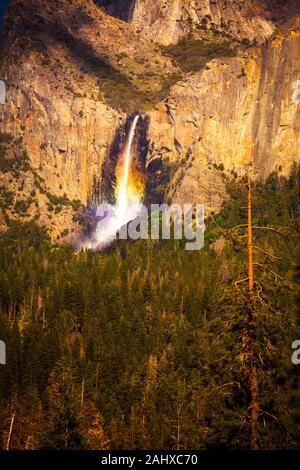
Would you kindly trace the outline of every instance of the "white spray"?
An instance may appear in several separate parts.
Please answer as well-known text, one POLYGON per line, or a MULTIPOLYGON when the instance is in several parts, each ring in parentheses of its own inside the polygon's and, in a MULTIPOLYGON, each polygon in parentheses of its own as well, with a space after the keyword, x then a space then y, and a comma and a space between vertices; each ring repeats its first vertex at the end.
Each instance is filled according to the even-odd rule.
POLYGON ((129 203, 128 186, 129 173, 131 164, 131 149, 133 140, 135 133, 136 126, 140 116, 136 115, 131 126, 129 133, 125 151, 125 158, 124 169, 122 179, 120 185, 120 190, 117 196, 117 211, 122 219, 122 216, 126 217, 127 212, 129 203))
POLYGON ((132 153, 132 145, 138 120, 140 116, 136 115, 131 125, 128 136, 124 152, 124 163, 120 179, 116 192, 116 203, 114 206, 107 204, 101 204, 98 209, 97 214, 101 219, 97 226, 96 230, 89 241, 83 247, 95 249, 100 249, 110 244, 115 238, 118 231, 129 222, 138 216, 141 207, 140 194, 130 194, 129 187, 129 176, 131 167, 132 153))

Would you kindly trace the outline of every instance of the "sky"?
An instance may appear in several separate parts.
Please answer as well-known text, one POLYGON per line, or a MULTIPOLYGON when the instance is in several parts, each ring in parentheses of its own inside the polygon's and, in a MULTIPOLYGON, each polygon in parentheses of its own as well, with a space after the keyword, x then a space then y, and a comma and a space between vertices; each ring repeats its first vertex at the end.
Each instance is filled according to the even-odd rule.
POLYGON ((10 0, 0 0, 0 26, 2 26, 3 17, 8 4, 10 0))

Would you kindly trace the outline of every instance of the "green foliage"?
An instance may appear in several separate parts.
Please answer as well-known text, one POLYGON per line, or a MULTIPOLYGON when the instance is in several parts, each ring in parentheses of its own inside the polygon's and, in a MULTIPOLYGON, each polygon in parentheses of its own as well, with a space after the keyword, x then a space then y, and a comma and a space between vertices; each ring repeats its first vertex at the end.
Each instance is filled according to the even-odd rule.
POLYGON ((50 239, 45 228, 38 225, 33 222, 27 222, 23 223, 16 221, 11 221, 9 225, 9 229, 5 233, 1 235, 0 240, 0 247, 4 252, 8 251, 12 251, 14 253, 19 253, 24 250, 25 252, 27 248, 33 248, 38 251, 43 247, 48 246, 50 239))
POLYGON ((61 232, 60 237, 62 238, 66 237, 69 233, 69 229, 65 229, 61 232))
POLYGON ((182 78, 182 74, 178 72, 162 74, 146 67, 144 58, 139 58, 129 61, 128 57, 124 63, 127 69, 133 72, 128 76, 124 74, 117 68, 111 65, 107 57, 98 57, 91 60, 91 67, 94 73, 97 77, 97 84, 99 88, 99 100, 104 98, 115 108, 124 111, 128 114, 149 109, 156 103, 164 99, 167 95, 172 85, 182 78))
MULTIPOLYGON (((246 288, 234 282, 244 277, 247 261, 246 240, 234 235, 233 227, 246 223, 246 181, 231 186, 232 199, 219 214, 207 221, 206 247, 199 252, 187 252, 174 240, 127 243, 121 242, 106 253, 74 252, 69 246, 53 247, 45 230, 32 223, 13 223, 0 239, 0 337, 7 342, 8 364, 0 369, 0 431, 6 434, 12 407, 16 410, 15 431, 12 436, 12 448, 24 448, 30 431, 33 448, 60 449, 104 448, 119 449, 139 448, 182 449, 249 449, 247 410, 249 402, 246 360, 246 288)), ((295 449, 299 447, 299 371, 291 362, 291 342, 299 337, 299 226, 300 206, 299 202, 300 174, 296 166, 287 181, 272 175, 266 184, 257 183, 253 189, 253 221, 273 228, 280 232, 257 230, 254 236, 255 245, 277 258, 271 258, 260 251, 255 251, 255 261, 264 267, 255 266, 256 357, 260 395, 259 444, 262 449, 295 449), (276 276, 263 266, 273 269, 276 276)))
POLYGON ((71 205, 71 202, 68 197, 64 196, 56 196, 49 192, 46 193, 46 194, 49 200, 52 205, 58 205, 67 206, 71 205))
POLYGON ((162 46, 162 49, 165 54, 171 57, 183 72, 196 72, 203 68, 208 61, 216 57, 228 56, 232 56, 236 55, 236 50, 231 40, 223 38, 215 38, 212 40, 199 40, 189 38, 191 39, 186 39, 175 45, 166 46, 162 46))
POLYGON ((6 190, 4 186, 0 186, 0 201, 1 209, 5 211, 5 210, 10 208, 12 206, 14 199, 14 193, 11 191, 6 190))
POLYGON ((74 211, 79 211, 82 207, 80 200, 70 200, 65 194, 62 196, 58 196, 53 194, 48 191, 45 191, 47 197, 49 201, 48 208, 49 211, 53 211, 53 209, 56 214, 60 212, 61 212, 62 208, 65 207, 72 207, 74 211))
POLYGON ((0 146, 0 171, 5 172, 10 172, 17 178, 20 174, 21 171, 27 172, 27 171, 31 170, 31 167, 28 156, 26 152, 23 152, 20 156, 13 158, 9 158, 11 159, 6 158, 6 150, 4 147, 0 146))
POLYGON ((25 200, 20 200, 16 201, 14 208, 15 212, 17 212, 19 215, 26 214, 30 206, 33 201, 30 197, 29 199, 25 200))
POLYGON ((6 143, 6 144, 10 143, 13 139, 13 138, 12 134, 8 133, 4 133, 0 132, 0 143, 6 143))

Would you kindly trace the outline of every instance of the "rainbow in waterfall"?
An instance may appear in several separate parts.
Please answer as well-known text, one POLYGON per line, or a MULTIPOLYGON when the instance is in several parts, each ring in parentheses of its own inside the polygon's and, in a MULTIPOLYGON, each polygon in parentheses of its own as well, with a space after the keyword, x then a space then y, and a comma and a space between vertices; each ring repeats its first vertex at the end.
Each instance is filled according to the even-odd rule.
POLYGON ((116 177, 115 196, 115 204, 111 205, 103 203, 98 206, 96 210, 97 216, 100 220, 96 228, 89 238, 81 247, 94 250, 100 250, 108 246, 115 239, 118 232, 121 228, 139 215, 142 205, 142 200, 144 192, 144 183, 143 176, 135 163, 134 158, 133 144, 136 128, 140 116, 138 113, 134 118, 124 145, 119 154, 115 172, 116 177))

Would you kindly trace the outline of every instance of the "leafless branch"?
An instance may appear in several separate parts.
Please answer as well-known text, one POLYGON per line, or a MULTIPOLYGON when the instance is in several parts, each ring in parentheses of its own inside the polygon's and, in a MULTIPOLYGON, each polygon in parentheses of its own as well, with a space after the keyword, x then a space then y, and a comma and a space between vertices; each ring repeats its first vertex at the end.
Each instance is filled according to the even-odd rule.
POLYGON ((268 267, 262 264, 258 263, 254 263, 254 265, 262 268, 265 269, 272 274, 273 274, 276 280, 279 278, 279 279, 284 280, 284 278, 282 277, 277 273, 272 270, 268 267))
POLYGON ((238 284, 245 282, 249 280, 248 276, 247 278, 245 278, 235 282, 235 286, 236 288, 238 284))
POLYGON ((254 246, 252 247, 267 255, 279 261, 280 260, 282 259, 274 255, 273 254, 268 252, 257 246, 254 246))

